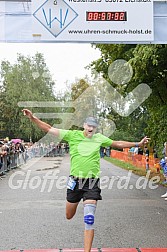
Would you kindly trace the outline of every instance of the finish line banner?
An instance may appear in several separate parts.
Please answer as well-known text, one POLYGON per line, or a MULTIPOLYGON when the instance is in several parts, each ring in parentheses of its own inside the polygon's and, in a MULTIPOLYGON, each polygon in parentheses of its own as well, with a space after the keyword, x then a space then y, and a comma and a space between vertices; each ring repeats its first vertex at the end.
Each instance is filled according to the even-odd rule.
POLYGON ((0 42, 87 42, 91 43, 130 42, 138 42, 143 41, 150 42, 154 40, 153 13, 153 0, 44 0, 34 0, 30 1, 0 1, 0 8, 1 12, 0 19, 1 32, 0 37, 0 42))

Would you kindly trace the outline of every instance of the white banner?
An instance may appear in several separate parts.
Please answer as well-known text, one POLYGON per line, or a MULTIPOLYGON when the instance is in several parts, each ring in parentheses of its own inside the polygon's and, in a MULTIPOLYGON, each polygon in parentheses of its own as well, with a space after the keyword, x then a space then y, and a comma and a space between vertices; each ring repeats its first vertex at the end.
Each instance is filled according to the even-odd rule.
POLYGON ((42 40, 71 41, 107 42, 114 41, 151 41, 154 39, 153 24, 153 2, 149 0, 80 0, 46 0, 43 4, 39 4, 40 1, 33 1, 33 15, 36 20, 33 19, 33 30, 34 34, 40 34, 42 40))
POLYGON ((58 42, 96 42, 100 43, 121 42, 128 42, 153 41, 154 39, 153 14, 153 0, 37 0, 32 0, 31 2, 9 1, 0 1, 0 8, 1 12, 0 19, 1 30, 0 39, 2 41, 18 41, 22 42, 33 41, 45 42, 49 41, 58 42))

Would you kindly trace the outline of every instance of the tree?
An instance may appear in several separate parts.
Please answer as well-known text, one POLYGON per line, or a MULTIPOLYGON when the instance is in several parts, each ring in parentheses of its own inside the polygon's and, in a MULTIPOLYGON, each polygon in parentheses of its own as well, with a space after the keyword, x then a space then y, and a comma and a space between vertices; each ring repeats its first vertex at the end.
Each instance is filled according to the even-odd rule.
POLYGON ((163 143, 167 140, 167 134, 165 129, 167 125, 167 113, 166 108, 167 102, 166 98, 167 94, 167 71, 166 67, 167 47, 166 45, 137 45, 133 53, 134 57, 130 60, 132 65, 135 70, 134 81, 137 82, 144 82, 148 84, 152 89, 152 93, 148 100, 147 100, 145 104, 147 108, 148 112, 148 118, 146 130, 151 137, 152 141, 152 145, 157 147, 160 156, 163 147, 163 143))
POLYGON ((103 44, 105 45, 95 45, 101 52, 101 58, 96 61, 92 62, 89 67, 91 67, 93 72, 95 71, 102 74, 102 76, 110 82, 113 87, 121 94, 125 96, 141 83, 145 83, 152 89, 152 93, 146 101, 131 114, 127 117, 121 117, 116 114, 111 107, 111 112, 114 117, 118 130, 126 130, 128 135, 132 129, 136 129, 134 134, 134 138, 139 137, 139 132, 142 133, 142 132, 150 136, 152 140, 151 143, 159 148, 159 152, 167 138, 167 134, 164 129, 166 125, 166 111, 167 81, 167 71, 166 67, 167 47, 166 45, 112 45, 103 44), (133 69, 133 76, 129 82, 124 85, 117 85, 111 81, 108 75, 108 69, 111 63, 118 59, 123 59, 129 62, 133 69), (132 126, 131 128, 130 123, 132 126))
MULTIPOLYGON (((19 102, 34 101, 39 101, 43 102, 48 101, 54 101, 55 99, 53 91, 53 87, 54 83, 51 78, 50 74, 42 54, 36 53, 34 57, 26 57, 22 55, 17 55, 17 62, 12 65, 7 61, 1 61, 1 87, 0 91, 1 103, 1 111, 3 123, 6 129, 6 134, 11 138, 20 137, 29 141, 30 137, 34 140, 39 139, 42 135, 41 131, 31 123, 27 119, 23 117, 21 110, 22 109, 19 105, 19 102)), ((50 110, 43 107, 37 110, 43 113, 50 110)), ((33 112, 37 112, 36 108, 32 108, 33 112)))

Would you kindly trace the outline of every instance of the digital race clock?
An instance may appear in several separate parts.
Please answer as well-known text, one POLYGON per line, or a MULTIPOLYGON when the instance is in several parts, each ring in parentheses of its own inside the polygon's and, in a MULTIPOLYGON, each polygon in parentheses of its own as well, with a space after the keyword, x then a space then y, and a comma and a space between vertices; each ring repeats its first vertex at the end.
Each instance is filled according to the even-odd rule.
POLYGON ((93 12, 89 11, 87 12, 86 13, 86 21, 127 21, 127 12, 112 12, 108 11, 102 12, 93 12))

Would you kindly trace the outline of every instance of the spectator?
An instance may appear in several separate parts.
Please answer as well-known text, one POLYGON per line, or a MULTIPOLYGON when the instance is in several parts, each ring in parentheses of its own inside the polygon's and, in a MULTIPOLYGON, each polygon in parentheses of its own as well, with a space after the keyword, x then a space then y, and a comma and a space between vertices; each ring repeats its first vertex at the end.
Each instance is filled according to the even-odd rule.
POLYGON ((101 146, 100 147, 100 157, 103 158, 104 158, 105 153, 104 149, 105 151, 105 147, 101 146))
POLYGON ((108 146, 104 149, 106 149, 106 156, 109 157, 110 157, 110 154, 111 150, 110 146, 108 146))
POLYGON ((139 155, 143 155, 143 150, 140 146, 138 149, 138 153, 139 155))
POLYGON ((167 164, 166 166, 167 160, 167 142, 165 142, 164 145, 163 152, 162 150, 163 157, 160 162, 160 164, 163 170, 163 174, 165 179, 163 182, 163 184, 167 184, 167 164))
POLYGON ((0 174, 2 174, 1 167, 2 169, 3 163, 3 158, 2 160, 3 156, 3 150, 2 145, 3 147, 3 143, 4 142, 0 141, 0 174))
POLYGON ((3 166, 3 164, 4 156, 7 155, 7 151, 5 149, 4 144, 1 140, 0 142, 0 175, 4 175, 5 173, 5 172, 1 170, 3 166))
MULTIPOLYGON (((162 167, 165 180, 163 183, 163 184, 167 184, 167 157, 163 158, 162 158, 160 162, 161 167, 162 167)), ((166 193, 160 196, 163 198, 165 198, 166 201, 167 199, 167 190, 166 193)))
POLYGON ((162 153, 164 158, 167 157, 167 141, 166 143, 165 141, 164 146, 162 153))
POLYGON ((138 150, 140 148, 136 146, 134 149, 134 155, 138 155, 138 150))
POLYGON ((134 153, 135 147, 131 147, 129 150, 130 153, 134 153))
POLYGON ((163 182, 163 184, 167 184, 167 157, 163 158, 162 158, 160 162, 160 164, 163 170, 163 174, 165 179, 163 182))
POLYGON ((69 146, 67 142, 65 145, 65 152, 68 153, 69 153, 69 146))
POLYGON ((146 154, 149 158, 149 150, 147 146, 146 147, 145 145, 144 150, 145 156, 146 154))

